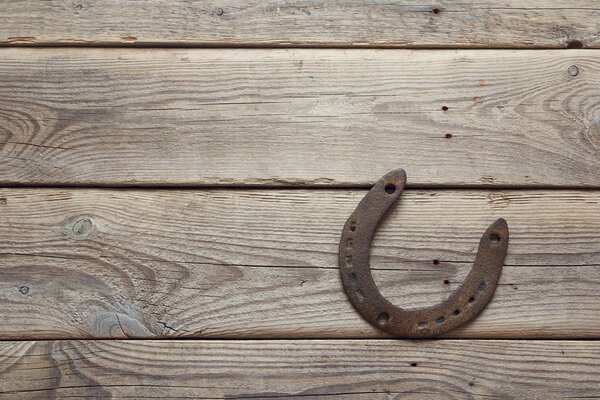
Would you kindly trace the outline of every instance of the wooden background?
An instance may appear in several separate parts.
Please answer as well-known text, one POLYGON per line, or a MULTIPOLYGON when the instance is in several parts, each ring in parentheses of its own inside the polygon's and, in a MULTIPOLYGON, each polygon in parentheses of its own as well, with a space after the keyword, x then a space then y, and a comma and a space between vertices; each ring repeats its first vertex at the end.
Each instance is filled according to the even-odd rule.
POLYGON ((600 10, 594 1, 441 1, 415 4, 406 0, 278 1, 107 0, 102 2, 5 0, 0 7, 0 399, 65 398, 345 399, 598 398, 600 387, 600 10), (470 269, 481 233, 498 216, 508 220, 511 237, 505 266, 492 302, 477 319, 437 340, 394 340, 363 321, 346 299, 337 271, 337 247, 342 226, 370 186, 389 170, 401 167, 408 171, 407 191, 376 233, 371 256, 374 277, 384 295, 398 305, 411 308, 439 303, 458 287, 470 269))

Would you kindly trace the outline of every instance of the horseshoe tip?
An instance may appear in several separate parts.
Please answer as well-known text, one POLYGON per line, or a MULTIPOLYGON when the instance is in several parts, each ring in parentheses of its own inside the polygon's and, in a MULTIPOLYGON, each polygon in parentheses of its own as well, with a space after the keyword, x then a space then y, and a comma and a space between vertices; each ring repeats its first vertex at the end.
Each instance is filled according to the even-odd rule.
POLYGON ((404 185, 406 181, 407 175, 404 169, 400 168, 399 168, 389 172, 384 178, 390 178, 399 183, 403 185, 404 185))
POLYGON ((501 231, 505 231, 508 232, 508 224, 506 220, 502 218, 498 218, 491 226, 491 227, 501 231))
POLYGON ((509 230, 507 221, 503 218, 499 218, 489 226, 486 232, 485 236, 488 236, 494 234, 500 235, 500 236, 508 238, 509 234, 509 230))
POLYGON ((508 227, 507 221, 503 218, 498 218, 494 223, 494 225, 500 226, 504 226, 508 227))

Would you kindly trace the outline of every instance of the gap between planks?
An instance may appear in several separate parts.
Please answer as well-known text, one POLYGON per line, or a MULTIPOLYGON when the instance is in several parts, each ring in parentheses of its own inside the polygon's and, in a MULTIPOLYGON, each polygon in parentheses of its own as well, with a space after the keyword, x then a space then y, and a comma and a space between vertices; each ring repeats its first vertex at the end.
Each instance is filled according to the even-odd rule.
MULTIPOLYGON (((214 191, 255 191, 259 190, 270 191, 282 190, 287 191, 304 190, 337 191, 360 190, 369 190, 374 186, 365 184, 349 185, 316 185, 312 184, 291 186, 274 184, 260 185, 226 185, 222 184, 214 185, 196 185, 192 184, 186 185, 177 184, 169 185, 113 185, 91 184, 10 184, 0 185, 0 189, 89 189, 114 190, 169 191, 201 191, 205 190, 214 191)), ((525 185, 513 185, 491 186, 479 184, 454 185, 450 184, 406 184, 404 192, 419 190, 456 191, 486 190, 501 191, 564 191, 568 190, 587 191, 598 191, 600 188, 574 185, 564 185, 560 186, 550 185, 546 186, 542 185, 531 186, 525 185)))
POLYGON ((552 50, 556 51, 585 50, 593 51, 599 49, 599 47, 586 47, 578 48, 555 46, 544 46, 514 47, 509 46, 497 47, 491 47, 482 46, 478 47, 456 46, 405 46, 355 45, 326 45, 326 44, 314 46, 297 44, 292 44, 283 46, 273 45, 266 45, 246 43, 242 44, 187 44, 182 42, 174 43, 115 43, 111 42, 99 43, 41 43, 33 44, 15 43, 13 44, 0 42, 0 48, 33 49, 53 48, 54 49, 82 48, 129 49, 153 49, 162 50, 171 49, 175 50, 198 49, 227 49, 250 50, 255 49, 270 50, 293 49, 334 50, 406 50, 425 51, 448 50, 480 51, 485 50, 512 51, 538 51, 552 50))

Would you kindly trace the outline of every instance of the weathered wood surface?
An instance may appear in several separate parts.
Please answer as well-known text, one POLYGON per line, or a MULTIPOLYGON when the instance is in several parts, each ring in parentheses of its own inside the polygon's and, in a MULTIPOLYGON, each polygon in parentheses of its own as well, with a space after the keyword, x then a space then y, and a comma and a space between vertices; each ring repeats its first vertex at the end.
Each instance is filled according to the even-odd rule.
POLYGON ((184 0, 108 0, 100 2, 63 1, 3 0, 0 5, 3 22, 0 26, 0 44, 150 45, 277 46, 340 46, 511 47, 535 47, 600 46, 600 10, 594 0, 570 0, 557 2, 550 0, 512 0, 505 2, 486 0, 468 2, 453 0, 417 3, 407 0, 314 1, 230 0, 192 2, 184 0))
MULTIPOLYGON (((0 338, 54 338, 187 336, 221 338, 374 338, 383 337, 354 311, 342 290, 337 267, 337 248, 342 226, 366 191, 358 190, 146 190, 54 189, 1 189, 0 194, 0 320, 0 338)), ((448 296, 462 282, 473 262, 480 237, 489 223, 502 216, 508 220, 511 238, 506 263, 494 299, 477 319, 460 329, 449 333, 447 337, 498 338, 597 338, 600 334, 600 244, 600 191, 570 191, 408 190, 377 232, 371 252, 374 276, 384 295, 396 304, 410 308, 435 304, 448 296)))
POLYGON ((600 52, 594 50, 550 51, 307 50, 213 49, 0 49, 0 184, 179 185, 370 185, 391 169, 405 167, 410 187, 439 185, 600 187, 600 52))
POLYGON ((230 398, 236 399, 343 398, 373 399, 408 398, 464 399, 483 398, 571 399, 596 398, 600 387, 600 348, 597 341, 479 341, 475 340, 411 341, 373 340, 245 341, 80 341, 0 342, 0 399, 75 398, 200 398, 207 399, 230 398))

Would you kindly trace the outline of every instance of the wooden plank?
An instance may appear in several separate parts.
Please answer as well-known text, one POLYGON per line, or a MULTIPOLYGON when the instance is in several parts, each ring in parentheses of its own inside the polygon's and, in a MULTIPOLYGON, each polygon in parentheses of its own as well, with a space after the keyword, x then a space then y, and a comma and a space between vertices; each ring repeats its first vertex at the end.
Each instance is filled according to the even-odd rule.
POLYGON ((600 51, 410 51, 388 50, 255 50, 63 49, 4 49, 0 51, 0 184, 81 185, 370 185, 391 169, 406 168, 409 186, 527 186, 600 187, 600 51))
POLYGON ((417 3, 406 0, 315 1, 229 0, 193 2, 182 0, 107 0, 100 2, 3 0, 0 11, 4 18, 0 31, 0 44, 150 45, 213 46, 298 46, 489 47, 564 47, 573 42, 578 46, 600 47, 599 10, 594 0, 569 0, 557 2, 550 0, 512 0, 508 2, 485 0, 467 2, 454 0, 417 3))
MULTIPOLYGON (((337 266, 337 247, 342 226, 366 191, 360 190, 114 190, 83 189, 1 189, 0 232, 0 339, 105 337, 109 338, 186 336, 218 338, 376 338, 384 335, 363 321, 350 305, 341 287, 337 266)), ((508 220, 511 236, 506 263, 494 299, 477 319, 447 336, 460 338, 598 338, 600 333, 600 296, 597 289, 600 278, 600 191, 511 191, 463 190, 417 191, 408 191, 376 233, 370 257, 374 276, 383 294, 396 304, 409 308, 437 304, 457 288, 471 268, 480 238, 489 223, 502 216, 508 220)))
POLYGON ((484 398, 572 399, 597 398, 600 381, 600 349, 598 341, 479 341, 475 340, 407 341, 374 340, 256 341, 86 341, 0 342, 0 357, 3 361, 0 379, 0 399, 65 398, 160 398, 246 399, 332 398, 385 399, 407 397, 414 399, 446 398, 461 399, 484 398))

